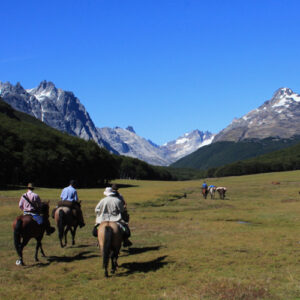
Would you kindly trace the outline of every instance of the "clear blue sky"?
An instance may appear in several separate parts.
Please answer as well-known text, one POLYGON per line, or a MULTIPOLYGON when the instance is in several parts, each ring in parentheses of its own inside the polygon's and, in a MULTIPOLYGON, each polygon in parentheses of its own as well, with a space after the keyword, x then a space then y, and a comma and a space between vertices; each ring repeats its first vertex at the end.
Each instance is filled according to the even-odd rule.
POLYGON ((0 81, 20 82, 24 88, 35 88, 43 79, 54 82, 57 87, 74 92, 83 104, 98 127, 133 126, 138 134, 158 144, 162 144, 194 129, 207 130, 216 133, 226 127, 236 117, 240 117, 272 97, 273 93, 280 87, 288 87, 300 93, 300 0, 125 0, 19 1, 2 1, 0 13, 1 28, 0 65, 0 81))

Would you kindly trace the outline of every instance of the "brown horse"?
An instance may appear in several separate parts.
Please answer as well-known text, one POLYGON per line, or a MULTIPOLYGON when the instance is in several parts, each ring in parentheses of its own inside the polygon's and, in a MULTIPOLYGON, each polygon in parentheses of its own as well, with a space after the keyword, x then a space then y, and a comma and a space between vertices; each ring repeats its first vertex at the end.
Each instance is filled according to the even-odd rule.
POLYGON ((42 202, 40 210, 42 215, 44 219, 42 224, 40 225, 35 221, 31 215, 22 215, 16 218, 13 223, 14 237, 14 242, 15 248, 19 257, 20 258, 16 261, 16 265, 25 265, 23 261, 23 249, 27 244, 31 238, 35 238, 37 242, 36 246, 35 255, 35 261, 39 261, 38 258, 38 250, 40 249, 43 257, 45 257, 45 254, 43 250, 41 241, 43 237, 44 233, 46 229, 45 222, 49 222, 49 201, 47 202, 42 202))
POLYGON ((220 199, 224 200, 225 198, 225 196, 227 189, 226 187, 217 187, 217 189, 216 189, 219 194, 220 198, 220 199))
POLYGON ((106 221, 102 222, 98 228, 98 241, 103 258, 103 267, 105 270, 105 277, 108 277, 108 268, 109 258, 111 258, 112 268, 110 273, 114 274, 118 266, 117 261, 123 238, 120 228, 116 222, 110 222, 106 221))
POLYGON ((72 245, 75 245, 75 240, 76 230, 78 226, 78 218, 77 220, 75 209, 73 209, 69 207, 63 207, 63 206, 57 208, 54 215, 54 218, 56 222, 58 230, 58 234, 60 242, 60 244, 62 248, 66 246, 67 244, 67 234, 69 230, 71 231, 72 239, 72 245), (63 237, 64 239, 64 245, 63 242, 63 237))
POLYGON ((207 188, 202 188, 202 194, 205 200, 207 198, 208 190, 207 188))

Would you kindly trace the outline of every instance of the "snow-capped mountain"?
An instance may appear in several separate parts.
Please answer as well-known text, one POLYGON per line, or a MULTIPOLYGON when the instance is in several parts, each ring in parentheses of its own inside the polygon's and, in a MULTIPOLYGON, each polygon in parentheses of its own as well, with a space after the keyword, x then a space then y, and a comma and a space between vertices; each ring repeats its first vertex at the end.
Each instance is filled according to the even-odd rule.
POLYGON ((290 88, 280 88, 275 92, 273 97, 258 108, 248 113, 241 118, 235 120, 227 127, 215 136, 213 142, 224 141, 237 141, 254 138, 261 139, 269 137, 289 138, 295 135, 300 135, 300 95, 295 93, 290 88))
POLYGON ((52 82, 42 81, 38 87, 36 88, 25 90, 19 82, 14 86, 8 82, 4 83, 0 82, 0 95, 4 101, 11 105, 15 109, 29 114, 44 122, 48 125, 54 128, 72 135, 80 137, 86 140, 92 139, 100 145, 113 152, 115 152, 100 136, 95 126, 88 113, 75 95, 71 92, 65 91, 61 89, 57 89, 52 82))
POLYGON ((194 130, 193 132, 187 133, 175 140, 167 143, 160 147, 165 151, 167 156, 172 163, 204 146, 210 144, 214 138, 214 135, 208 131, 204 132, 198 130, 194 130))
POLYGON ((44 122, 54 128, 72 135, 80 137, 86 140, 92 139, 103 147, 114 153, 138 158, 154 165, 168 165, 185 156, 205 145, 210 144, 213 138, 212 134, 208 132, 202 132, 198 130, 188 133, 174 141, 169 142, 162 146, 157 145, 151 141, 137 135, 132 127, 128 127, 124 129, 118 127, 112 128, 96 128, 88 113, 75 95, 71 92, 56 88, 52 82, 42 81, 38 87, 30 89, 24 89, 19 82, 14 86, 8 82, 4 83, 0 82, 0 94, 1 98, 13 107, 18 110, 29 114, 44 122))
POLYGON ((121 154, 124 155, 138 158, 154 165, 168 165, 185 156, 195 151, 199 148, 212 142, 213 136, 209 131, 204 133, 198 130, 195 130, 190 133, 187 133, 183 136, 173 141, 167 143, 162 146, 157 145, 151 141, 141 137, 136 134, 133 128, 130 126, 125 129, 119 127, 111 128, 106 127, 104 128, 97 128, 102 138, 107 142, 117 151, 121 154))

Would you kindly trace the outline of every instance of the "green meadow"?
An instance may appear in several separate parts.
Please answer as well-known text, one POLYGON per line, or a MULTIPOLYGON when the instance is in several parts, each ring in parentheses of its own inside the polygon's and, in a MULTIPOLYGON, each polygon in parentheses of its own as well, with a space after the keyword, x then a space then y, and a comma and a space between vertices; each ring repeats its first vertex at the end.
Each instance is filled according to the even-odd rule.
MULTIPOLYGON (((207 183, 227 187, 228 191, 225 200, 220 200, 217 194, 213 201, 208 197, 205 201, 200 194, 202 181, 167 182, 149 181, 115 181, 124 186, 119 190, 128 203, 133 246, 129 249, 122 249, 119 258, 119 269, 115 275, 105 278, 100 254, 95 238, 90 234, 95 220, 94 208, 103 195, 103 189, 77 189, 82 204, 86 226, 77 230, 76 245, 72 247, 70 236, 67 248, 60 248, 57 232, 43 238, 43 247, 47 257, 40 257, 39 263, 34 262, 35 241, 31 240, 24 250, 25 267, 15 266, 17 257, 13 243, 12 222, 19 213, 18 201, 25 189, 0 191, 0 216, 1 220, 0 235, 0 299, 7 299, 258 299, 300 299, 300 171, 293 171, 245 176, 207 179, 207 183)), ((61 190, 37 188, 36 191, 43 200, 50 200, 51 209, 55 206, 61 190)))

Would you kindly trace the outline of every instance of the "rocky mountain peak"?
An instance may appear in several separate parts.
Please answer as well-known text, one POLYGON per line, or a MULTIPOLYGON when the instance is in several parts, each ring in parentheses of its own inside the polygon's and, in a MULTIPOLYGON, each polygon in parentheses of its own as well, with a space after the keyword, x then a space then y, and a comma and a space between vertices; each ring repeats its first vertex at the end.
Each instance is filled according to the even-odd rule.
POLYGON ((271 100, 271 101, 274 100, 272 101, 276 100, 275 101, 284 97, 293 95, 295 93, 289 88, 284 87, 282 88, 278 88, 280 89, 276 90, 271 100))
POLYGON ((300 135, 300 121, 299 117, 300 113, 300 95, 292 91, 291 89, 285 87, 276 90, 272 98, 256 109, 248 113, 241 118, 235 120, 215 137, 214 142, 223 141, 238 141, 246 139, 253 139, 251 138, 262 139, 277 136, 281 138, 289 138, 295 135, 300 135))
POLYGON ((133 127, 131 126, 129 126, 125 129, 133 133, 136 133, 133 127))
POLYGON ((37 91, 45 90, 49 91, 55 89, 56 89, 56 88, 53 82, 49 81, 43 80, 39 85, 37 88, 37 91))

